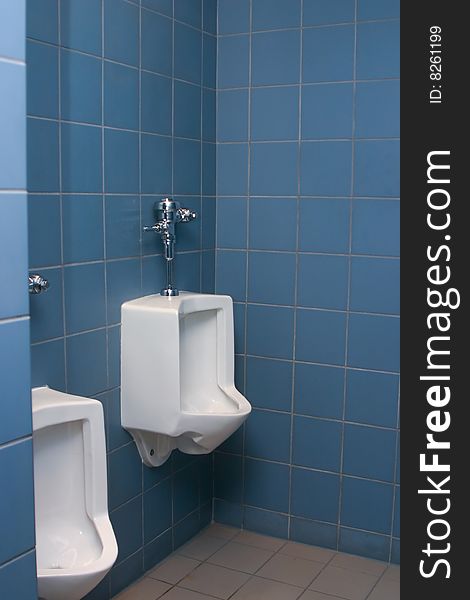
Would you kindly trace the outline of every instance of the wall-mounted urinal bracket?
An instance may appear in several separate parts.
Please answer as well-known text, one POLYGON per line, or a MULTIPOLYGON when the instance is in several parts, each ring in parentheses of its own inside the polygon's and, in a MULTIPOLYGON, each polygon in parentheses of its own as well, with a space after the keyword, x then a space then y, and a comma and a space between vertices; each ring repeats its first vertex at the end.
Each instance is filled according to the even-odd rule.
POLYGON ((197 213, 187 208, 181 208, 179 202, 175 201, 170 198, 166 198, 161 201, 156 203, 154 207, 157 219, 156 223, 152 226, 146 226, 143 228, 144 232, 154 232, 160 234, 164 248, 164 257, 166 261, 166 266, 167 284, 160 292, 162 296, 175 296, 179 295, 179 291, 175 286, 173 280, 173 271, 174 249, 176 238, 176 223, 184 223, 189 222, 197 218, 197 213))

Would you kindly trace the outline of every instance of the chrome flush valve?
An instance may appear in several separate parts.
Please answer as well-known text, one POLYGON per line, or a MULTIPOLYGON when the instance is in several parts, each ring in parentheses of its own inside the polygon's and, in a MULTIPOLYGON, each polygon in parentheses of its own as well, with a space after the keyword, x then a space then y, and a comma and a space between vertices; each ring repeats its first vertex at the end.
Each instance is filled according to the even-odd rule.
POLYGON ((155 204, 155 210, 157 217, 156 223, 152 226, 147 226, 143 228, 144 232, 154 232, 160 234, 164 248, 164 257, 167 262, 167 286, 161 290, 161 295, 168 296, 175 296, 179 294, 178 290, 173 283, 173 273, 172 262, 174 259, 174 248, 176 240, 176 224, 189 222, 197 218, 197 213, 187 208, 181 208, 179 203, 169 198, 166 198, 155 204))

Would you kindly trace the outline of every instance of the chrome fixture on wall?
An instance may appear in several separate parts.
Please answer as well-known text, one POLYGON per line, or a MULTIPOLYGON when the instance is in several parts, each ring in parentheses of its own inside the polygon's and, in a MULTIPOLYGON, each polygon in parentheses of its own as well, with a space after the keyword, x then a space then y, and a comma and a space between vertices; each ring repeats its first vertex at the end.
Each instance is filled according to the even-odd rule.
POLYGON ((167 284, 160 292, 162 296, 176 296, 180 294, 173 282, 173 271, 174 249, 176 238, 176 224, 189 222, 197 218, 197 213, 186 208, 182 208, 178 202, 170 198, 166 198, 161 201, 156 203, 154 208, 157 216, 157 222, 152 226, 146 226, 143 228, 144 232, 152 232, 160 234, 164 248, 164 256, 166 263, 167 284))
POLYGON ((46 291, 49 287, 49 283, 47 279, 43 278, 40 274, 31 274, 28 278, 28 290, 30 294, 39 294, 46 291))

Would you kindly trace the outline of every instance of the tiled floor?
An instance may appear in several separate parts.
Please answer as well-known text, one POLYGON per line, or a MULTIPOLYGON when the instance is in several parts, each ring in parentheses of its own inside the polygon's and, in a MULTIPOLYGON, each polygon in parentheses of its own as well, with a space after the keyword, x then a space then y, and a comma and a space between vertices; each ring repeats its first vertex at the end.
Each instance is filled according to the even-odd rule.
POLYGON ((399 567, 350 555, 239 530, 214 523, 149 572, 140 580, 116 596, 115 600, 285 600, 399 600, 399 567))

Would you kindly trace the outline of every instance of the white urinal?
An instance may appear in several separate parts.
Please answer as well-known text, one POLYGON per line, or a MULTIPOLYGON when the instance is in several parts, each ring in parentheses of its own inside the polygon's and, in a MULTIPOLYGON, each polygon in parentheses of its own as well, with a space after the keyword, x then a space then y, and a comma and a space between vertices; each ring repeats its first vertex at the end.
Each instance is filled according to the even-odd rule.
POLYGON ((46 387, 32 389, 36 541, 39 598, 47 600, 79 600, 94 588, 111 568, 117 557, 117 544, 108 515, 106 457, 103 410, 100 402, 56 391, 46 387))
POLYGON ((122 305, 121 358, 121 423, 134 437, 143 461, 150 466, 157 466, 163 463, 175 447, 188 454, 202 454, 211 452, 234 432, 243 422, 251 411, 251 405, 234 386, 234 351, 232 298, 225 296, 182 292, 179 296, 169 297, 154 295, 127 302, 122 305))

